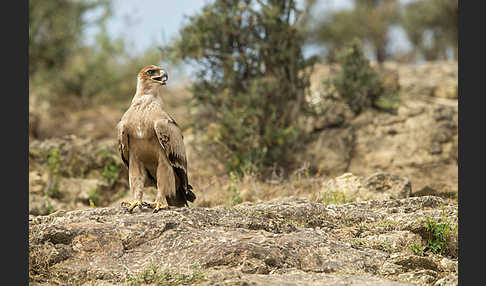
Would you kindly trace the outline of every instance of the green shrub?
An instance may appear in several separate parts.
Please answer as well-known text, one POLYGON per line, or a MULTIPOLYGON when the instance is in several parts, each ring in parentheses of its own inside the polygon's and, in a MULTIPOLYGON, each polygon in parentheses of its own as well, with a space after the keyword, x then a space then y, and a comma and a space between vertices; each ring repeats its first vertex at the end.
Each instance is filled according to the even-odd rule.
POLYGON ((304 59, 301 48, 304 41, 304 34, 297 22, 301 14, 293 0, 278 1, 274 0, 257 1, 251 0, 217 0, 210 4, 206 5, 200 13, 189 18, 189 24, 181 30, 179 39, 172 47, 181 59, 194 64, 197 69, 197 79, 192 88, 194 99, 192 112, 197 113, 192 116, 198 120, 193 124, 205 134, 205 143, 219 147, 218 151, 214 151, 225 164, 228 170, 241 174, 246 171, 258 171, 276 164, 285 168, 289 162, 289 154, 299 143, 299 137, 303 136, 298 123, 299 116, 305 105, 305 94, 309 85, 310 68, 312 61, 304 59))
POLYGON ((111 0, 105 0, 82 1, 68 0, 52 0, 48 1, 32 0, 29 4, 29 76, 39 71, 44 72, 54 72, 53 75, 59 71, 80 46, 83 38, 82 35, 84 30, 90 23, 84 19, 87 13, 101 9, 100 17, 94 21, 100 23, 104 22, 111 13, 111 0))
POLYGON ((338 56, 338 61, 340 65, 340 70, 334 77, 324 82, 327 86, 332 85, 340 97, 344 99, 351 109, 356 113, 360 113, 363 109, 371 107, 392 111, 397 108, 398 100, 397 95, 388 90, 385 86, 382 78, 379 72, 375 71, 370 65, 369 61, 364 55, 361 42, 356 39, 351 42, 350 46, 341 51, 338 56))
POLYGON ((47 191, 44 197, 47 211, 47 214, 50 214, 54 212, 54 209, 50 201, 49 195, 47 191))
POLYGON ((430 232, 431 236, 427 241, 427 245, 425 248, 436 254, 446 254, 448 250, 447 245, 448 247, 448 239, 447 235, 452 231, 452 224, 448 221, 437 222, 432 220, 430 217, 426 217, 426 230, 430 232))

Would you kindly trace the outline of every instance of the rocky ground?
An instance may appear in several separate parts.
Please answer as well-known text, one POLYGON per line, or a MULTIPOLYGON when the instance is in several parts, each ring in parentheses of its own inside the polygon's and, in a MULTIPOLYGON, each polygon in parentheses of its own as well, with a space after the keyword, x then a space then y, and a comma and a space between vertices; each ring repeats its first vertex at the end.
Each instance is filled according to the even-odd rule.
POLYGON ((127 213, 120 207, 98 208, 66 212, 60 211, 47 216, 29 216, 30 271, 33 285, 61 285, 68 284, 101 285, 141 285, 173 282, 175 286, 187 283, 208 285, 457 285, 457 231, 453 231, 457 223, 457 205, 448 204, 442 199, 431 195, 414 198, 329 205, 291 197, 256 204, 244 203, 234 207, 186 208, 164 211, 154 214, 148 210, 139 210, 132 214, 127 213), (443 254, 432 254, 430 240, 436 239, 428 226, 427 219, 449 225, 450 229, 444 233, 443 254))
MULTIPOLYGON (((257 183, 251 176, 237 181, 219 173, 209 160, 201 161, 189 129, 184 131, 189 157, 189 177, 199 196, 191 208, 168 210, 153 215, 148 209, 128 214, 120 207, 121 200, 129 198, 127 172, 118 155, 113 130, 123 111, 120 107, 67 112, 53 110, 34 100, 30 100, 29 193, 29 259, 30 281, 32 285, 372 285, 457 285, 457 233, 458 155, 457 62, 439 62, 420 65, 384 64, 390 75, 389 83, 399 91, 401 102, 396 114, 367 110, 356 117, 345 105, 337 104, 309 126, 316 130, 314 139, 296 162, 304 167, 286 181, 276 178, 257 183), (314 176, 307 176, 309 170, 317 172, 314 176)), ((312 92, 322 92, 320 80, 333 69, 322 67, 314 75, 312 92)), ((147 188, 144 200, 153 199, 156 190, 147 188)))

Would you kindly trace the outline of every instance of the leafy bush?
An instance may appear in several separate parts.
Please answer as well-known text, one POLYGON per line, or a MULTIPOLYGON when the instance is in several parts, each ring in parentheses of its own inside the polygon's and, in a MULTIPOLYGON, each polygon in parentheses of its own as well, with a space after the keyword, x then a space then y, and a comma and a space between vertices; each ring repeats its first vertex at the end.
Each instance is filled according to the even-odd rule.
POLYGON ((328 79, 324 82, 328 85, 332 85, 341 98, 343 98, 352 110, 357 113, 361 112, 363 108, 373 107, 390 111, 394 110, 398 102, 398 95, 388 90, 385 86, 381 75, 371 67, 369 61, 365 56, 360 41, 356 39, 351 42, 350 46, 339 53, 338 60, 341 69, 332 79, 328 79))
POLYGON ((288 163, 290 151, 295 148, 302 133, 298 123, 299 116, 305 105, 305 94, 309 85, 310 67, 312 62, 303 58, 301 47, 305 39, 298 23, 302 13, 297 9, 294 0, 279 1, 275 0, 258 1, 248 0, 216 1, 212 4, 206 5, 200 13, 189 18, 189 24, 182 29, 180 39, 172 46, 180 58, 195 64, 198 68, 196 81, 191 88, 194 95, 195 126, 204 131, 208 145, 214 144, 226 152, 219 157, 226 163, 227 169, 242 174, 245 170, 258 171, 275 164, 286 167, 288 163))

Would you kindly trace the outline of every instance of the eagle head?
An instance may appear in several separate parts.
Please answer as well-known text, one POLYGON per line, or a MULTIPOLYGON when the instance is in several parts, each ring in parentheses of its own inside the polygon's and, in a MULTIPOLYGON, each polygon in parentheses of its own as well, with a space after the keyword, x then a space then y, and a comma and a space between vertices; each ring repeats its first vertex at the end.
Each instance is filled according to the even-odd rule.
POLYGON ((143 88, 149 88, 158 89, 160 86, 165 85, 168 79, 168 75, 166 71, 158 66, 152 65, 148 65, 141 69, 142 70, 138 73, 137 80, 137 85, 143 88))

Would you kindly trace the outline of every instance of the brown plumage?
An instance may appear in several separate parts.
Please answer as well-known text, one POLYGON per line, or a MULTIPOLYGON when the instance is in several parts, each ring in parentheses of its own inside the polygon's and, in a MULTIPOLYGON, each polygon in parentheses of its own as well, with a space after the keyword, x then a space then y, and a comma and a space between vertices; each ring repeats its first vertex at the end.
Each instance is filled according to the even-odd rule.
POLYGON ((129 180, 130 188, 135 197, 135 202, 123 202, 128 205, 129 212, 135 207, 148 206, 154 208, 154 213, 162 208, 162 201, 165 197, 168 206, 182 207, 188 206, 187 201, 193 202, 195 198, 192 188, 188 183, 187 172, 187 161, 182 132, 174 119, 164 111, 163 101, 159 96, 159 92, 168 79, 167 73, 158 66, 148 65, 139 72, 137 79, 137 90, 130 106, 121 119, 117 126, 119 151, 122 159, 129 171, 129 180), (157 186, 157 195, 154 203, 146 203, 142 201, 143 193, 143 188, 147 183, 157 186))

